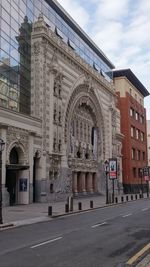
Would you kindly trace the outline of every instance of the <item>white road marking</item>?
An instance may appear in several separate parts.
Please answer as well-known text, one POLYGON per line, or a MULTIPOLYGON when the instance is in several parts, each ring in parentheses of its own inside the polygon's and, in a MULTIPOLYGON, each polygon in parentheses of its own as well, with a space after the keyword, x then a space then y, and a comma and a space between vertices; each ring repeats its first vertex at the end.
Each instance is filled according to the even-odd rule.
POLYGON ((127 214, 121 217, 124 217, 122 218, 128 217, 132 215, 132 213, 128 213, 130 214, 127 214))
POLYGON ((57 238, 43 242, 38 244, 31 247, 29 248, 33 248, 32 249, 46 244, 54 242, 58 240, 62 239, 62 237, 59 237, 57 238))
POLYGON ((91 226, 91 228, 94 228, 107 224, 107 222, 105 222, 91 226))
POLYGON ((142 211, 145 211, 149 209, 150 208, 143 208, 142 211))

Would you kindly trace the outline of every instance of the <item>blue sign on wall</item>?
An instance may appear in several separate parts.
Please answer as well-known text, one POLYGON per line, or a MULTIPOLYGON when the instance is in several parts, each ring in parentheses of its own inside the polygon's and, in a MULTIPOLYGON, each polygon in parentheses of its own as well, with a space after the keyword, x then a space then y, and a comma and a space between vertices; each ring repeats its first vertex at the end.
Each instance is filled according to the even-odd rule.
POLYGON ((19 181, 19 191, 22 192, 26 192, 27 190, 27 178, 20 178, 19 181))

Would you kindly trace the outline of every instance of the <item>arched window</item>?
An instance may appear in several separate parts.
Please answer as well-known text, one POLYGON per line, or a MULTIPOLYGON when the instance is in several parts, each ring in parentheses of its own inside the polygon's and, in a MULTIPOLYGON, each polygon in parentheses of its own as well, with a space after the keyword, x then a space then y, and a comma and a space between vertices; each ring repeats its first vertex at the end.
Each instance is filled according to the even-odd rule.
POLYGON ((11 150, 9 158, 10 164, 18 164, 19 162, 18 152, 17 151, 15 147, 11 150))
POLYGON ((94 145, 94 135, 95 127, 92 127, 91 134, 91 144, 94 145))

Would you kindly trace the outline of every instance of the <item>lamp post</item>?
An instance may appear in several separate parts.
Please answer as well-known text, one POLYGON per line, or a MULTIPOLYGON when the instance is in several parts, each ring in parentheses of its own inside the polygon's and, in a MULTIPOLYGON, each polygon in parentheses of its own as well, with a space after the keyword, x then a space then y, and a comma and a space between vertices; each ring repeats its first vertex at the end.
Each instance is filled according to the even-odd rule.
POLYGON ((5 146, 5 142, 0 138, 0 224, 3 224, 2 213, 2 151, 3 151, 5 146))
POLYGON ((107 160, 104 162, 105 166, 105 170, 106 184, 106 204, 109 204, 109 199, 108 194, 109 196, 108 192, 109 194, 108 189, 108 181, 109 167, 109 161, 107 160))

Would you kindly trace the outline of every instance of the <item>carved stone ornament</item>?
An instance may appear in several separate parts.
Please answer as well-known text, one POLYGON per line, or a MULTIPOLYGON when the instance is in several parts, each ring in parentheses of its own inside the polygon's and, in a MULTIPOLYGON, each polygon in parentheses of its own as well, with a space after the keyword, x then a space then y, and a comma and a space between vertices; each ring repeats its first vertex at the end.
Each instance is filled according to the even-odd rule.
POLYGON ((44 20, 42 12, 41 15, 40 13, 38 19, 33 25, 33 34, 34 32, 38 32, 45 31, 43 32, 48 33, 48 28, 45 21, 44 20))
POLYGON ((42 152, 40 149, 34 149, 34 157, 38 158, 37 159, 41 158, 42 152))
POLYGON ((40 53, 40 42, 38 41, 37 40, 34 44, 34 54, 37 55, 40 53))
POLYGON ((51 62, 49 66, 49 71, 56 75, 57 75, 57 74, 60 70, 59 63, 58 65, 58 60, 56 52, 56 49, 54 49, 54 52, 52 57, 51 62))
POLYGON ((84 83, 87 88, 88 93, 89 93, 93 86, 92 87, 93 80, 91 76, 87 74, 86 74, 84 83))

